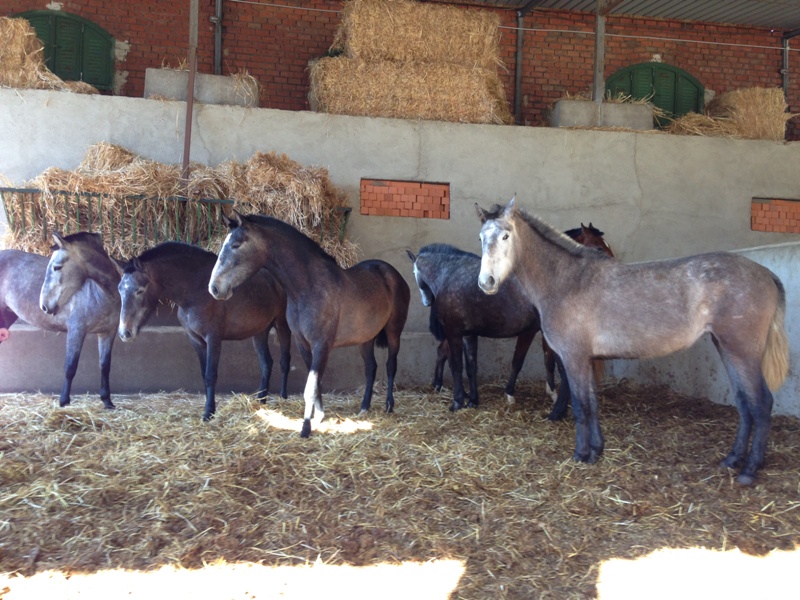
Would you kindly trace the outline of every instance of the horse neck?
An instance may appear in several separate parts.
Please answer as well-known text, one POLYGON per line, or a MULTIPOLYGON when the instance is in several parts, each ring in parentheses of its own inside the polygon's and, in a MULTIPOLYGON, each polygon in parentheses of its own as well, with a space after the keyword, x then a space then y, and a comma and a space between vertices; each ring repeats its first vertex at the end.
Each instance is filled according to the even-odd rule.
POLYGON ((551 294, 557 293, 563 283, 571 280, 569 274, 581 261, 570 254, 569 250, 559 247, 557 243, 547 239, 544 235, 520 219, 517 229, 517 264, 514 269, 515 275, 533 297, 534 303, 538 306, 545 302, 551 294))
POLYGON ((95 259, 85 262, 86 268, 87 278, 95 282, 103 291, 107 295, 114 296, 118 295, 117 288, 121 278, 119 273, 112 261, 106 254, 97 252, 95 259))
POLYGON ((474 261, 466 256, 452 256, 435 259, 430 255, 427 260, 423 262, 423 267, 420 271, 435 297, 446 286, 452 282, 453 277, 467 274, 472 277, 469 267, 474 267, 475 278, 480 269, 480 259, 476 257, 474 261))
POLYGON ((207 288, 214 262, 210 258, 205 261, 205 256, 193 257, 188 255, 184 256, 173 255, 153 260, 148 263, 148 273, 160 290, 159 298, 173 303, 180 307, 186 306, 198 298, 205 299, 209 296, 207 288))
POLYGON ((269 247, 267 260, 263 261, 263 265, 286 291, 288 297, 293 299, 312 291, 321 283, 320 278, 336 277, 342 270, 334 260, 330 260, 319 254, 315 250, 300 232, 292 231, 282 227, 268 225, 269 233, 265 234, 266 243, 269 247))

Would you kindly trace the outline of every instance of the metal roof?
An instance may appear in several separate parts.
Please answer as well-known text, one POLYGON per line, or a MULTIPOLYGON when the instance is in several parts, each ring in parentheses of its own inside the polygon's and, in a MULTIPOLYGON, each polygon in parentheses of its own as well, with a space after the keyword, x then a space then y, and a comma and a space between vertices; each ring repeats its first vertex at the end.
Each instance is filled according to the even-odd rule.
MULTIPOLYGON (((675 20, 707 22, 770 29, 782 32, 793 32, 800 29, 800 0, 622 0, 618 2, 612 0, 609 4, 614 7, 607 14, 614 14, 675 20)), ((597 4, 596 0, 461 0, 449 3, 468 4, 490 8, 503 8, 513 10, 537 9, 542 8, 572 11, 594 12, 597 4)))

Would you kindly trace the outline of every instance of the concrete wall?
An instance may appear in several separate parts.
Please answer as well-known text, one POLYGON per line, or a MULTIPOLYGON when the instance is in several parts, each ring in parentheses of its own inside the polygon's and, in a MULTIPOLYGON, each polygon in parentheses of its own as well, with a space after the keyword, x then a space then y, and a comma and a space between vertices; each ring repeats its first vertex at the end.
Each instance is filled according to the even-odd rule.
MULTIPOLYGON (((476 201, 485 207, 516 195, 519 205, 563 229, 590 222, 606 232, 606 238, 622 261, 634 261, 678 256, 713 250, 730 250, 796 240, 797 236, 750 231, 749 218, 751 197, 800 197, 800 144, 634 133, 407 121, 195 104, 191 160, 213 165, 231 159, 246 161, 257 151, 281 151, 300 163, 327 167, 334 183, 347 192, 354 208, 347 234, 361 246, 364 258, 380 258, 393 264, 414 284, 405 248, 415 250, 429 242, 448 242, 479 253, 478 223, 473 206, 476 201), (451 220, 363 216, 358 213, 360 178, 449 182, 451 187, 451 220)), ((51 166, 74 170, 91 144, 102 141, 118 144, 147 157, 166 163, 181 163, 185 102, 116 97, 88 96, 57 92, 0 89, 0 173, 18 185, 51 166)), ((143 341, 114 347, 113 390, 200 388, 193 354, 181 333, 176 346, 163 354, 185 367, 152 371, 152 345, 143 341)), ((427 383, 430 379, 435 346, 427 328, 427 314, 415 292, 400 356, 399 385, 427 383)), ((21 389, 58 390, 63 349, 35 371, 38 377, 13 375, 24 370, 10 340, 0 348, 0 392, 21 389)), ((327 389, 352 389, 363 384, 362 365, 356 349, 336 350, 323 383, 327 389)), ((505 378, 514 341, 481 340, 480 368, 483 380, 505 378)), ((241 377, 224 371, 220 389, 252 389, 258 377, 252 350, 246 342, 222 351, 246 372, 241 377)), ((522 377, 543 376, 538 342, 528 359, 522 377)), ((87 389, 96 389, 97 373, 88 353, 78 375, 87 371, 87 389)), ((295 351, 295 390, 302 389, 304 367, 295 351)), ((35 333, 56 349, 64 338, 52 343, 51 334, 35 333)))

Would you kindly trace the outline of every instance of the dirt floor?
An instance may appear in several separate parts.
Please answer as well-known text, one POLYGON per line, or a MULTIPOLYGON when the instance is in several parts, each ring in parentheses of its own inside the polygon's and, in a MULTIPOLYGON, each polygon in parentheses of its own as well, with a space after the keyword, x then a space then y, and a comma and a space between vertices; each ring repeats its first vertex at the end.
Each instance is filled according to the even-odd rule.
MULTIPOLYGON (((745 560, 764 555, 781 558, 779 573, 796 573, 800 562, 800 420, 774 416, 766 463, 753 487, 739 487, 732 472, 717 466, 732 444, 737 421, 735 409, 676 394, 664 387, 640 388, 618 381, 602 389, 600 411, 607 450, 595 466, 573 463, 574 426, 570 420, 554 424, 544 419, 550 407, 541 381, 519 385, 517 405, 506 405, 501 383, 481 387, 481 408, 449 413, 450 391, 399 390, 394 415, 381 412, 384 391, 378 389, 370 415, 356 419, 360 395, 326 394, 326 418, 307 440, 299 438, 303 398, 271 399, 264 405, 245 395, 220 396, 217 418, 202 424, 203 397, 185 393, 114 397, 118 410, 106 412, 97 396, 79 396, 64 410, 51 395, 0 395, 0 598, 11 600, 49 592, 56 597, 149 598, 168 581, 197 598, 301 598, 347 587, 351 598, 649 598, 662 597, 699 564, 698 551, 745 560), (674 573, 657 561, 671 549, 687 561, 674 573), (628 565, 643 573, 660 573, 662 580, 633 581, 628 565)), ((724 582, 743 594, 749 584, 780 586, 786 582, 760 578, 752 564, 731 562, 697 574, 720 591, 724 582)))

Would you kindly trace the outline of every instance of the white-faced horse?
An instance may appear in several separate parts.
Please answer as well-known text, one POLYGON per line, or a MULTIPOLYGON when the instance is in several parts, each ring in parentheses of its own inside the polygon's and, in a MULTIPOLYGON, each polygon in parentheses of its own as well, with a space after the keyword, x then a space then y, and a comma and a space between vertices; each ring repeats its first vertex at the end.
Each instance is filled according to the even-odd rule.
POLYGON ((513 273, 520 280, 531 302, 539 308, 543 335, 563 361, 569 382, 576 425, 576 461, 595 462, 604 449, 591 363, 594 358, 653 358, 687 348, 705 333, 710 333, 728 374, 740 417, 733 448, 722 464, 731 468, 741 466, 738 482, 749 486, 764 461, 773 401, 771 390, 779 389, 788 372, 788 340, 784 326, 785 292, 781 281, 768 269, 738 254, 718 252, 670 260, 625 264, 574 242, 539 219, 516 208, 513 200, 489 213, 476 205, 481 222, 482 261, 478 284, 488 294, 496 293, 501 283, 513 273))

